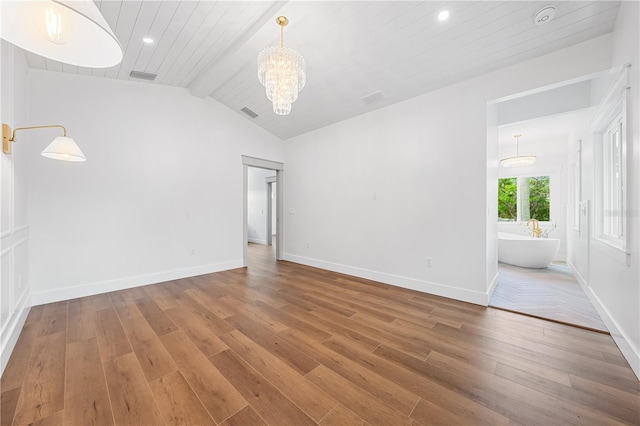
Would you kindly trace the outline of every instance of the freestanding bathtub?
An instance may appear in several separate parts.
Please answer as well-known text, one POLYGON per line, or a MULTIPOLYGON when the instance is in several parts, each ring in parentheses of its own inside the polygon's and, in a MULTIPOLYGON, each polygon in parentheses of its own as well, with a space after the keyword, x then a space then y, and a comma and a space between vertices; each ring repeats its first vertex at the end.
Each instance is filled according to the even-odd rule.
POLYGON ((544 268, 548 267, 555 257, 559 249, 560 243, 560 239, 542 238, 538 238, 522 235, 498 232, 498 258, 499 262, 527 268, 544 268))

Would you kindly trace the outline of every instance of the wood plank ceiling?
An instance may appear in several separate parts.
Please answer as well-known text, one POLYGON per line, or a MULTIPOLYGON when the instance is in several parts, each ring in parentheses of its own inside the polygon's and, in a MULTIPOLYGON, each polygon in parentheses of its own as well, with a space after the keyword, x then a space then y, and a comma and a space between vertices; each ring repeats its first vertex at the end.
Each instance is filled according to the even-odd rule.
POLYGON ((188 88, 194 96, 213 98, 279 137, 285 139, 484 73, 519 62, 611 32, 618 12, 620 1, 566 1, 562 2, 520 1, 322 1, 261 2, 257 1, 139 1, 95 0, 98 6, 120 41, 125 51, 122 63, 109 69, 91 69, 67 65, 27 53, 30 68, 128 80, 131 69, 159 74, 153 83, 188 88), (288 116, 276 116, 257 79, 256 58, 261 49, 278 43, 279 31, 274 18, 284 14, 291 20, 285 31, 285 45, 300 51, 307 63, 307 84, 288 116), (556 18, 546 26, 534 26, 533 15, 549 3, 557 8, 556 18), (381 90, 386 100, 368 106, 361 98, 381 90), (440 22, 436 17, 444 8, 452 13, 448 21, 440 22), (253 120, 239 111, 246 106, 260 115, 253 120), (141 39, 148 36, 156 41, 146 45, 141 39))

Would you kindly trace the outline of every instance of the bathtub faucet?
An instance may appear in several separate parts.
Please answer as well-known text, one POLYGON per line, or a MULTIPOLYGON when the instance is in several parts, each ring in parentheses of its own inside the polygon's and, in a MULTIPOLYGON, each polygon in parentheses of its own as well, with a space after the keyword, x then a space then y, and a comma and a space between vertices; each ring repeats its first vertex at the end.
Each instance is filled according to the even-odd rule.
POLYGON ((536 238, 540 238, 541 236, 542 230, 539 225, 539 221, 535 219, 530 219, 526 222, 528 227, 531 222, 532 226, 532 236, 536 238))

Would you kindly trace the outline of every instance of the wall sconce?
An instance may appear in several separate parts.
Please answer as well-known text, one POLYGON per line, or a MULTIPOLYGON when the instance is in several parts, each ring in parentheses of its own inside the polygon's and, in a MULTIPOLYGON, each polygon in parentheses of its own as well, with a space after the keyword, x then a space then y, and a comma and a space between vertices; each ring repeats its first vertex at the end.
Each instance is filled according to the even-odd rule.
POLYGON ((12 129, 6 124, 2 124, 2 149, 5 154, 11 155, 11 142, 15 142, 15 135, 17 131, 48 128, 61 128, 63 131, 63 136, 56 137, 40 154, 45 157, 64 161, 81 162, 86 161, 86 158, 74 140, 66 136, 66 129, 61 125, 49 125, 25 127, 12 129))
POLYGON ((0 36, 14 45, 47 58, 74 65, 95 68, 111 67, 120 63, 123 57, 122 47, 97 7, 92 0, 73 1, 52 0, 48 1, 1 1, 1 15, 0 36))

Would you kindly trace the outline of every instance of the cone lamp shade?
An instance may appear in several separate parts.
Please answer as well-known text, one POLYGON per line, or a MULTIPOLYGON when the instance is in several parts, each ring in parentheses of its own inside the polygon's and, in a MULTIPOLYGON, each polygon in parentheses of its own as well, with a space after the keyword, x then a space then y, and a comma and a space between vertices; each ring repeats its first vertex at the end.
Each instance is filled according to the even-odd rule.
POLYGON ((111 67, 120 63, 123 57, 122 48, 116 37, 92 0, 63 1, 54 0, 50 1, 0 1, 0 13, 1 17, 0 36, 11 43, 26 50, 56 61, 78 66, 94 68, 102 68, 111 67))
POLYGON ((54 139, 40 154, 45 157, 64 161, 79 162, 86 161, 86 158, 76 143, 72 138, 61 136, 54 139))

